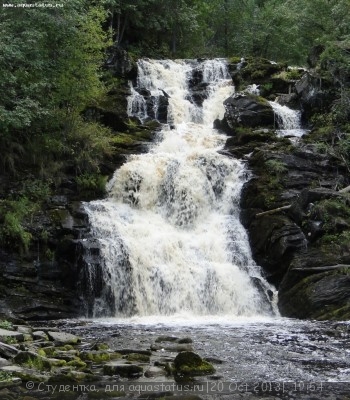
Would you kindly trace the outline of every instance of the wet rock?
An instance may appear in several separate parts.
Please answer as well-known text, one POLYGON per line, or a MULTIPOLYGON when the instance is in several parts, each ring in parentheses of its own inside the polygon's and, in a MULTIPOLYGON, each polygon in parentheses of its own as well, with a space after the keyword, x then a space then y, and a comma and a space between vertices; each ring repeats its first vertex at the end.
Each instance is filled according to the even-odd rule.
POLYGON ((142 366, 133 364, 122 364, 115 362, 111 362, 106 364, 103 366, 103 373, 106 375, 114 376, 115 375, 119 375, 122 377, 133 377, 140 376, 143 374, 143 370, 142 366))
POLYGON ((28 326, 22 325, 16 325, 15 327, 17 332, 25 334, 30 334, 28 335, 32 334, 32 328, 28 326))
POLYGON ((188 344, 193 342, 191 338, 189 337, 180 338, 173 336, 159 336, 155 341, 155 343, 171 342, 175 342, 181 344, 188 344))
POLYGON ((167 391, 165 392, 150 392, 144 393, 139 396, 138 395, 138 399, 149 400, 162 399, 170 397, 173 398, 174 394, 173 392, 167 391))
POLYGON ((115 351, 118 353, 122 354, 122 355, 134 353, 135 354, 139 354, 151 356, 152 354, 152 352, 148 350, 132 349, 116 349, 115 351))
POLYGON ((11 362, 4 358, 1 358, 0 356, 0 368, 4 366, 12 365, 11 364, 11 362))
POLYGON ((290 317, 307 318, 323 320, 330 319, 344 319, 346 320, 350 318, 350 295, 349 290, 350 280, 350 265, 338 265, 299 269, 295 263, 282 282, 279 294, 279 307, 283 315, 290 317))
POLYGON ((6 359, 13 357, 18 354, 19 350, 13 346, 6 344, 0 341, 0 356, 5 358, 6 359))
POLYGON ((163 368, 155 366, 152 366, 147 369, 146 368, 145 374, 144 372, 145 377, 152 378, 156 377, 165 376, 167 375, 166 371, 163 368))
POLYGON ((49 330, 48 335, 50 339, 55 341, 56 343, 60 345, 71 344, 76 344, 80 342, 81 340, 79 337, 69 333, 61 332, 56 332, 50 331, 49 330))
POLYGON ((176 342, 178 339, 178 337, 172 336, 159 336, 155 341, 155 343, 168 342, 176 342))
POLYGON ((287 270, 289 263, 294 253, 306 249, 307 242, 304 234, 301 229, 286 216, 280 215, 266 215, 259 218, 255 218, 251 223, 249 229, 251 242, 254 256, 258 263, 266 269, 271 280, 275 282, 281 279, 287 270))
POLYGON ((47 341, 49 338, 47 334, 43 331, 34 331, 32 334, 33 338, 36 340, 43 340, 47 341))
POLYGON ((24 340, 24 336, 23 333, 22 333, 15 331, 8 330, 0 328, 0 341, 1 339, 3 340, 7 338, 9 338, 16 341, 21 342, 24 340))
MULTIPOLYGON (((225 113, 225 119, 230 129, 233 130, 237 127, 241 126, 250 127, 273 127, 274 123, 274 113, 272 108, 268 101, 263 98, 253 95, 247 95, 238 93, 233 95, 224 101, 225 113)), ((229 133, 233 133, 234 131, 229 133)))
POLYGON ((213 357, 205 357, 204 360, 210 363, 215 364, 223 364, 224 362, 223 360, 213 357))
POLYGON ((183 351, 176 356, 174 360, 174 366, 175 374, 180 375, 189 376, 204 375, 213 373, 215 370, 213 366, 208 362, 204 360, 197 354, 191 351, 183 351))
MULTIPOLYGON (((5 388, 12 388, 15 386, 19 386, 22 382, 20 378, 14 377, 12 377, 5 381, 0 381, 0 387, 1 391, 0 392, 0 397, 5 388)), ((12 397, 6 397, 5 395, 0 398, 4 399, 9 399, 12 397)))
POLYGON ((129 361, 134 361, 143 363, 147 362, 147 364, 150 360, 150 356, 148 355, 135 353, 131 353, 126 355, 125 355, 121 358, 125 359, 129 361))
MULTIPOLYGON (((266 129, 253 130, 251 129, 246 129, 240 128, 242 129, 237 129, 235 134, 227 139, 225 146, 226 149, 230 150, 234 150, 233 147, 237 146, 241 146, 249 144, 251 146, 251 150, 254 150, 255 147, 258 147, 260 142, 267 143, 276 140, 276 134, 274 130, 266 129)), ((248 146, 245 147, 248 149, 248 146)))
POLYGON ((193 350, 193 348, 191 344, 175 344, 177 345, 163 346, 164 350, 171 352, 180 352, 189 351, 189 352, 193 350))

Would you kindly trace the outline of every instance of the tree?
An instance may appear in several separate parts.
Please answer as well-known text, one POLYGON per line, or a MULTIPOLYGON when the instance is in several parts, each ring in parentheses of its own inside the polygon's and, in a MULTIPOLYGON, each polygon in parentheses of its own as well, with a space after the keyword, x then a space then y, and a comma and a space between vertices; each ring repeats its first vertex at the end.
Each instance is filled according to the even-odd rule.
MULTIPOLYGON (((101 79, 101 68, 104 57, 104 51, 109 44, 108 33, 101 28, 106 16, 104 10, 83 0, 72 0, 60 8, 23 7, 13 8, 1 7, 0 12, 0 31, 2 42, 0 49, 0 88, 2 95, 0 99, 0 152, 3 168, 15 172, 18 166, 26 162, 35 163, 45 155, 55 154, 66 146, 63 134, 77 125, 74 121, 82 118, 81 112, 87 107, 95 103, 105 90, 101 79)), ((11 3, 24 3, 16 0, 11 3)))

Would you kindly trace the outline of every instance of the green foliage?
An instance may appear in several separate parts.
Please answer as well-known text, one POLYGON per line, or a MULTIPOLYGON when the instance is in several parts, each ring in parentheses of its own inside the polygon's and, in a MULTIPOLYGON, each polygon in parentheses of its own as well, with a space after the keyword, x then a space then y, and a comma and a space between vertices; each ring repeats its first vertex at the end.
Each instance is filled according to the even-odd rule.
POLYGON ((27 252, 32 237, 31 233, 26 230, 23 224, 24 218, 32 214, 35 210, 35 205, 29 201, 26 197, 22 197, 17 200, 4 200, 0 201, 0 222, 3 222, 0 226, 0 242, 3 246, 20 250, 21 251, 27 252))
POLYGON ((350 226, 350 209, 346 198, 336 198, 334 199, 330 199, 322 200, 316 203, 311 211, 310 216, 313 219, 322 221, 322 226, 325 232, 330 233, 336 233, 344 230, 348 226, 350 226))
POLYGON ((96 195, 103 195, 105 192, 106 185, 108 177, 98 174, 90 174, 86 173, 76 177, 76 181, 78 186, 78 190, 81 192, 91 192, 96 195))
POLYGON ((275 159, 270 159, 265 162, 265 166, 270 173, 274 175, 279 175, 287 172, 287 169, 285 165, 282 161, 275 159))
MULTIPOLYGON (((0 157, 4 171, 15 173, 21 168, 37 166, 42 176, 52 175, 64 168, 67 152, 74 158, 79 154, 74 146, 83 140, 82 130, 87 131, 90 138, 97 130, 97 137, 103 141, 105 137, 100 133, 107 130, 94 123, 89 127, 87 122, 83 125, 80 115, 83 110, 98 103, 107 90, 102 79, 102 67, 106 48, 111 44, 109 32, 102 28, 107 15, 103 9, 84 0, 76 0, 65 3, 63 7, 49 8, 40 7, 26 8, 1 8, 0 19, 0 31, 2 42, 0 49, 0 90, 2 94, 0 101, 0 157)), ((89 143, 94 147, 90 155, 85 152, 74 162, 78 170, 95 169, 103 154, 93 161, 99 150, 107 148, 105 142, 100 145, 90 139, 89 143)))
POLYGON ((30 358, 24 363, 23 364, 24 366, 30 369, 35 369, 39 371, 43 371, 43 370, 47 369, 47 365, 43 362, 43 359, 39 356, 38 356, 34 358, 30 358))
POLYGON ((33 215, 39 210, 42 203, 46 201, 51 192, 49 182, 45 182, 37 179, 26 179, 21 182, 21 186, 16 193, 16 197, 12 198, 10 197, 6 200, 0 200, 0 243, 6 247, 19 250, 21 252, 27 252, 32 238, 31 234, 26 227, 27 223, 31 221, 33 215))
POLYGON ((2 338, 3 342, 10 345, 17 344, 17 339, 13 337, 9 336, 6 336, 2 338))
POLYGON ((98 172, 100 164, 104 158, 113 155, 113 138, 110 129, 103 126, 95 122, 86 122, 78 115, 71 123, 64 145, 61 152, 73 163, 77 173, 92 172, 98 172))
POLYGON ((344 246, 349 247, 350 243, 350 231, 346 230, 339 234, 332 234, 328 233, 323 236, 322 237, 320 241, 322 243, 328 245, 334 245, 343 247, 344 246))
POLYGON ((0 382, 7 382, 12 380, 12 373, 5 371, 0 371, 0 382))
POLYGON ((13 324, 9 321, 5 320, 1 320, 0 323, 0 327, 1 329, 12 330, 13 328, 13 324))

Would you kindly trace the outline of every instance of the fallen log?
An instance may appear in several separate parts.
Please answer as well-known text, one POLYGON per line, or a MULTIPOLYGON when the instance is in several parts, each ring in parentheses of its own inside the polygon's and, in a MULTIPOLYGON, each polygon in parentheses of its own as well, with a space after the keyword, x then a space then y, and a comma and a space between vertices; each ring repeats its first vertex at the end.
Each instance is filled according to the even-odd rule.
POLYGON ((339 189, 339 193, 345 193, 350 192, 350 185, 340 190, 339 189))
POLYGON ((287 205, 283 206, 270 210, 259 213, 256 214, 255 217, 258 218, 265 215, 268 215, 277 213, 281 211, 289 209, 291 207, 291 203, 290 205, 287 205))

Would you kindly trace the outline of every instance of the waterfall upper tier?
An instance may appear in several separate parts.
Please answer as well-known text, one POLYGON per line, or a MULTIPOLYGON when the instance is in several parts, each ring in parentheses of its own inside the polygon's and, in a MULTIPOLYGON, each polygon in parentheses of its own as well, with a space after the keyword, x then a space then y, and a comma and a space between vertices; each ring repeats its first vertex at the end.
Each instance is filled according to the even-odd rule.
POLYGON ((86 203, 93 236, 99 241, 103 263, 104 286, 95 300, 93 315, 170 315, 182 313, 197 315, 254 315, 271 313, 269 297, 273 290, 260 274, 260 269, 253 261, 246 232, 239 220, 239 205, 241 189, 248 176, 244 164, 240 161, 224 156, 218 152, 225 144, 226 138, 211 127, 215 118, 222 118, 224 113, 223 100, 234 92, 224 60, 213 60, 201 62, 140 60, 138 64, 139 70, 136 95, 132 94, 129 100, 129 112, 144 119, 146 115, 141 116, 141 106, 135 114, 134 102, 139 101, 140 92, 146 91, 154 97, 168 96, 168 121, 148 154, 131 156, 127 163, 117 170, 108 185, 108 199, 86 203), (201 107, 193 100, 190 87, 195 78, 203 83, 206 93, 201 107))

